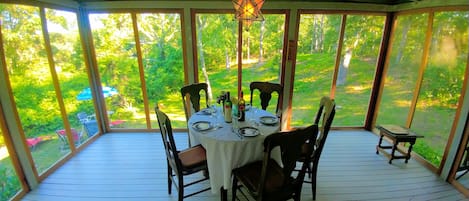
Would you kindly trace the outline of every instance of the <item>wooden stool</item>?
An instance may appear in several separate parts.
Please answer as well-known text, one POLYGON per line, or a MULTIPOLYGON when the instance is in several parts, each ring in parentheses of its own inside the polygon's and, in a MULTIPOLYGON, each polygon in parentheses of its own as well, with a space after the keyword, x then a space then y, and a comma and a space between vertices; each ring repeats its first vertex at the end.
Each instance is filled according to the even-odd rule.
POLYGON ((382 126, 377 126, 380 130, 380 136, 378 145, 376 147, 376 154, 379 154, 380 151, 390 159, 388 164, 392 164, 392 159, 405 159, 406 164, 410 158, 413 145, 415 144, 417 138, 420 138, 424 136, 417 135, 409 130, 405 128, 399 126, 393 125, 384 125, 382 126), (396 146, 401 142, 405 143, 407 142, 410 144, 408 148, 407 152, 401 150, 396 146), (383 140, 384 135, 392 141, 392 146, 385 146, 381 145, 383 140), (384 151, 386 149, 392 149, 390 154, 384 151), (402 154, 397 156, 395 154, 396 150, 402 154))

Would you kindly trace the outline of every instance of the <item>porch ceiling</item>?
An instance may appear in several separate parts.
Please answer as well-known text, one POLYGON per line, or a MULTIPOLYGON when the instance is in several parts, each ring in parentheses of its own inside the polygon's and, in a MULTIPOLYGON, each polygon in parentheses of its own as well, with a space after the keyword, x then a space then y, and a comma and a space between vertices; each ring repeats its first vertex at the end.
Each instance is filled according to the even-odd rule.
MULTIPOLYGON (((394 5, 406 3, 422 1, 430 1, 428 0, 297 0, 295 1, 304 2, 325 2, 346 3, 360 3, 373 4, 390 5, 394 5)), ((127 0, 76 0, 74 1, 81 2, 94 2, 119 1, 129 1, 127 0)), ((192 1, 221 1, 219 0, 189 0, 192 1)), ((269 1, 286 1, 284 0, 266 0, 269 1)), ((150 1, 164 1, 162 0, 147 0, 150 1)), ((176 1, 178 0, 173 0, 176 1)))

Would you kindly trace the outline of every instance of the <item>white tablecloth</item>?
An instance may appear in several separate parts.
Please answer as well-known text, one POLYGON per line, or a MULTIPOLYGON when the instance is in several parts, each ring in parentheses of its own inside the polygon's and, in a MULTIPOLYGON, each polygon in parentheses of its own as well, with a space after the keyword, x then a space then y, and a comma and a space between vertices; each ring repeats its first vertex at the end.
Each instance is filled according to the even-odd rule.
POLYGON ((233 123, 226 123, 221 114, 221 108, 217 108, 217 115, 215 116, 204 114, 201 112, 192 115, 188 123, 191 144, 194 145, 200 144, 206 149, 211 189, 213 193, 218 193, 222 186, 226 190, 231 188, 231 173, 232 169, 242 166, 253 161, 262 159, 263 151, 263 142, 266 136, 279 130, 279 123, 270 126, 259 123, 260 116, 275 116, 265 111, 253 108, 246 112, 246 120, 243 122, 239 122, 239 127, 250 126, 257 127, 261 134, 254 137, 241 137, 237 134, 233 132, 233 123), (221 126, 205 131, 198 131, 191 126, 197 121, 209 121, 216 124, 217 122, 221 126))

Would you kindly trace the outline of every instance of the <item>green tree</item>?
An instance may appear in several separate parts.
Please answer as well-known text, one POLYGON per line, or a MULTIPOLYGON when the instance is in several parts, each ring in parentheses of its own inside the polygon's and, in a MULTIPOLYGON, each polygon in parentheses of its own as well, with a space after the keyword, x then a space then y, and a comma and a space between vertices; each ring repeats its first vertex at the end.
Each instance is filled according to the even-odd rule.
POLYGON ((147 88, 148 98, 151 100, 163 100, 168 94, 177 93, 182 85, 183 78, 173 75, 183 75, 183 62, 180 58, 182 54, 181 34, 180 23, 180 18, 178 14, 168 14, 158 13, 156 14, 142 14, 136 15, 139 17, 137 22, 139 26, 140 42, 142 46, 145 75, 145 79, 147 84, 147 88))

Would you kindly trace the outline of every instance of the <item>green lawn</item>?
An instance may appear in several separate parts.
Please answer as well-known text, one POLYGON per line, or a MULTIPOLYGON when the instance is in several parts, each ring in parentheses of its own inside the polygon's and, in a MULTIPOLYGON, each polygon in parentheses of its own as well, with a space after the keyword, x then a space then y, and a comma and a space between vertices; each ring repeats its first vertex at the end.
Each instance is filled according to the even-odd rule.
MULTIPOLYGON (((52 138, 37 144, 35 148, 31 150, 31 153, 36 166, 38 172, 42 172, 46 170, 66 153, 59 150, 58 147, 60 147, 59 140, 56 138, 52 138)), ((0 159, 0 200, 7 200, 15 194, 20 190, 20 183, 13 168, 10 157, 10 156, 0 159)))

